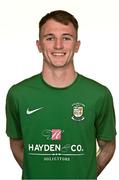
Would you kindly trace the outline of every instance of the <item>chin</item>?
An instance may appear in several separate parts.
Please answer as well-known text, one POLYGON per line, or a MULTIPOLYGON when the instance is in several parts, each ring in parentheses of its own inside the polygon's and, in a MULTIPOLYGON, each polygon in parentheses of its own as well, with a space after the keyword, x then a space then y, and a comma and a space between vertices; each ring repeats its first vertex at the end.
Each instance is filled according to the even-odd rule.
POLYGON ((66 62, 56 62, 54 63, 53 61, 52 65, 58 67, 67 65, 66 64, 66 62))
POLYGON ((53 67, 58 68, 63 68, 67 66, 67 64, 53 64, 52 63, 53 67))

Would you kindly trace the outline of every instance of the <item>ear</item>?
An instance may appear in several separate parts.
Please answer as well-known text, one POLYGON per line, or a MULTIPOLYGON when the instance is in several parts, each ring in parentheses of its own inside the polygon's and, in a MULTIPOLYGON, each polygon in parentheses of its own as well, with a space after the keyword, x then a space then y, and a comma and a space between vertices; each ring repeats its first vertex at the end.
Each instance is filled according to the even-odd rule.
POLYGON ((41 45, 40 44, 40 40, 36 40, 36 45, 40 53, 41 51, 42 53, 41 45))
POLYGON ((80 41, 77 41, 75 47, 75 52, 77 53, 80 47, 81 43, 80 41))

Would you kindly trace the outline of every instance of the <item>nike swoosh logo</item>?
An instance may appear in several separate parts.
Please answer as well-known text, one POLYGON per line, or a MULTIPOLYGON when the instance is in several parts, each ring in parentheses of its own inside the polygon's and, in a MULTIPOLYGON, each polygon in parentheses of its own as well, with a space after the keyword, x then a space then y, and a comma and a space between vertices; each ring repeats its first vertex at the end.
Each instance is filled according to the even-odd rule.
POLYGON ((29 110, 29 108, 27 109, 26 114, 29 115, 38 111, 44 108, 45 107, 41 107, 33 110, 29 110))

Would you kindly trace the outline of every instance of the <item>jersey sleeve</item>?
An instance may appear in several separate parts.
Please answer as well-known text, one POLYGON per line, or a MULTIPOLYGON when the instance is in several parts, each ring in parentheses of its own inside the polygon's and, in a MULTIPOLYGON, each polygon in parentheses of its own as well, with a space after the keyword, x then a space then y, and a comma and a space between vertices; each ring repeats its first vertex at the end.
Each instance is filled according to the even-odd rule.
POLYGON ((98 115, 96 119, 96 125, 95 123, 96 129, 96 136, 98 140, 105 140, 109 141, 113 140, 116 134, 115 118, 115 114, 113 100, 112 96, 109 90, 107 89, 106 88, 105 94, 102 99, 101 101, 100 108, 100 112, 99 110, 98 115))
POLYGON ((11 138, 18 139, 22 139, 22 134, 20 121, 18 108, 18 104, 17 99, 15 95, 14 87, 12 87, 8 92, 6 100, 6 117, 7 121, 6 126, 6 131, 7 135, 11 138))

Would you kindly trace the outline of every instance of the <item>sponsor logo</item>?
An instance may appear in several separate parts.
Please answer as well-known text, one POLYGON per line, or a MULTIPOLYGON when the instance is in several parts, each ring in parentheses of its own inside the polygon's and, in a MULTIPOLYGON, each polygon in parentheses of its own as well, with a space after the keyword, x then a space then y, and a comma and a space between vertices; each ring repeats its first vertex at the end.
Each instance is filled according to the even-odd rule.
POLYGON ((64 131, 65 130, 57 129, 51 129, 53 130, 45 129, 47 130, 43 130, 41 134, 43 135, 41 136, 43 136, 48 140, 61 140, 62 136, 62 134, 64 131))
POLYGON ((29 107, 26 111, 26 114, 29 115, 34 113, 44 108, 45 107, 41 107, 36 109, 30 110, 29 107))
POLYGON ((30 156, 39 156, 43 157, 43 160, 46 161, 69 161, 74 157, 78 157, 84 155, 84 150, 82 145, 80 144, 68 144, 60 143, 62 139, 62 135, 64 132, 64 130, 58 129, 47 129, 42 131, 41 135, 46 139, 47 143, 41 144, 28 144, 28 151, 30 156), (60 141, 59 142, 59 143, 56 142, 60 141))
POLYGON ((84 115, 84 111, 85 105, 81 103, 75 103, 73 104, 72 105, 72 118, 71 116, 72 120, 78 121, 81 121, 85 119, 84 115))
MULTIPOLYGON (((60 144, 28 144, 28 150, 31 152, 51 152, 49 153, 53 152, 58 154, 56 155, 62 155, 61 153, 63 153, 63 155, 69 155, 71 155, 67 153, 76 152, 82 152, 83 150, 82 146, 79 144, 75 145, 77 144, 71 144, 73 145, 69 144, 62 145, 60 144)), ((73 155, 80 155, 78 154, 70 154, 73 155)), ((54 155, 53 153, 52 155, 54 155)))
POLYGON ((62 132, 60 129, 52 129, 52 140, 61 140, 61 136, 62 132))

